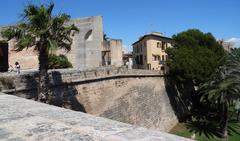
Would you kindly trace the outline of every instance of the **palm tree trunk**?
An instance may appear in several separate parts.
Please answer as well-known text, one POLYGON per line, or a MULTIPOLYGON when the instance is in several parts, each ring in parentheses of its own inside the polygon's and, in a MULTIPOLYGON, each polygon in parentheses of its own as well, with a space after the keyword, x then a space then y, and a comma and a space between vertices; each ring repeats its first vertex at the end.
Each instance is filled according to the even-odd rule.
POLYGON ((49 85, 48 68, 48 53, 46 49, 45 48, 41 48, 39 52, 39 79, 38 96, 38 101, 46 103, 49 101, 49 85))
POLYGON ((222 129, 221 127, 222 134, 222 138, 227 138, 228 136, 228 108, 227 104, 223 104, 223 108, 222 111, 223 109, 222 113, 223 111, 222 120, 222 129))

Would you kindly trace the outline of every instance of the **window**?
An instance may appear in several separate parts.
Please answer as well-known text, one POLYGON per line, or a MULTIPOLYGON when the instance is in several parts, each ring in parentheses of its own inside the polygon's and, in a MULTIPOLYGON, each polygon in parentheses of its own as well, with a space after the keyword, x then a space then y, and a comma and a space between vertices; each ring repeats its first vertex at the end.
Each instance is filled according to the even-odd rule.
POLYGON ((156 56, 154 56, 154 60, 157 61, 158 57, 156 56))
POLYGON ((163 67, 162 65, 161 70, 164 71, 165 69, 164 65, 163 67))
POLYGON ((151 64, 147 64, 148 68, 148 70, 151 70, 151 64))
POLYGON ((92 41, 93 39, 92 34, 92 30, 89 30, 85 35, 84 37, 85 41, 92 41))
POLYGON ((166 50, 165 49, 166 42, 162 42, 162 50, 166 50))
POLYGON ((161 46, 160 42, 157 42, 157 48, 160 48, 161 47, 160 44, 161 46))
POLYGON ((159 55, 153 55, 153 61, 159 61, 161 59, 159 55))
POLYGON ((166 56, 162 55, 162 61, 165 61, 165 57, 166 56))
POLYGON ((145 62, 147 59, 145 55, 144 58, 145 62))
POLYGON ((143 55, 140 55, 139 61, 140 59, 139 64, 143 65, 143 55))
POLYGON ((138 65, 139 63, 139 56, 136 56, 135 59, 136 64, 138 65))

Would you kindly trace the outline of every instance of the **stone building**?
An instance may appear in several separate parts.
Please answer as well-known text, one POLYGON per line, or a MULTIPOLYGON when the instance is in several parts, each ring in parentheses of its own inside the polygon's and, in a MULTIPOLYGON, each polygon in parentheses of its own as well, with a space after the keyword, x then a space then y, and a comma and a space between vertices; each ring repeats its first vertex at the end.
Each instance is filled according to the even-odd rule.
POLYGON ((172 47, 173 42, 171 38, 166 37, 162 34, 158 32, 153 32, 149 34, 147 34, 139 38, 139 40, 134 43, 133 44, 133 68, 138 69, 158 70, 166 71, 165 63, 168 58, 168 56, 165 51, 167 48, 172 47))
POLYGON ((224 50, 228 52, 230 52, 232 48, 233 50, 234 46, 234 43, 230 42, 227 42, 222 39, 223 40, 219 40, 218 43, 223 46, 224 50))
POLYGON ((118 67, 123 65, 123 49, 122 40, 118 39, 110 39, 108 40, 107 40, 103 42, 102 55, 102 65, 105 66, 109 66, 109 65, 118 67))
MULTIPOLYGON (((103 47, 103 20, 102 16, 93 16, 91 17, 86 17, 74 19, 65 24, 68 25, 73 24, 79 28, 79 32, 75 33, 73 39, 72 48, 70 52, 65 52, 64 50, 60 50, 56 51, 56 54, 62 54, 66 55, 69 60, 72 64, 74 68, 78 69, 82 69, 99 67, 103 65, 103 59, 102 55, 106 48, 110 48, 111 60, 111 65, 121 66, 122 56, 122 40, 111 40, 107 43, 108 47, 103 47)), ((8 42, 9 48, 8 54, 9 65, 13 66, 15 62, 19 62, 22 69, 38 69, 38 52, 31 48, 22 50, 24 51, 16 52, 14 49, 16 43, 12 40, 8 42)), ((1 41, 3 39, 0 37, 1 41)))

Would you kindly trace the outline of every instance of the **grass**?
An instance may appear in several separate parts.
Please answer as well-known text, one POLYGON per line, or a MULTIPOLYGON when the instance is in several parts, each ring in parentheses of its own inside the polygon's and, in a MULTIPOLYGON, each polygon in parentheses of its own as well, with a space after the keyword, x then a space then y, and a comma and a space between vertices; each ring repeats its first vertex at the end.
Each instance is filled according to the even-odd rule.
POLYGON ((184 123, 180 123, 171 130, 170 133, 178 135, 183 137, 190 138, 195 132, 195 140, 200 141, 240 141, 240 133, 239 135, 240 129, 240 123, 235 121, 229 123, 229 131, 230 135, 229 135, 228 139, 221 139, 216 136, 212 133, 210 133, 210 130, 206 129, 207 132, 196 131, 196 129, 189 128, 189 125, 184 123))

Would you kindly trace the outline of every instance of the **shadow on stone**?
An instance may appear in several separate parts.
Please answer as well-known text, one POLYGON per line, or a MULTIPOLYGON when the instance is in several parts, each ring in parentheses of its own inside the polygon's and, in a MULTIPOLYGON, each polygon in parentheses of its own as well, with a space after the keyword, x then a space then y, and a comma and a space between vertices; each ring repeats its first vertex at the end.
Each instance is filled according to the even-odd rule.
POLYGON ((179 121, 181 122, 186 120, 190 113, 190 108, 189 108, 191 104, 191 100, 190 98, 189 91, 185 90, 188 89, 178 83, 175 78, 169 75, 166 75, 165 78, 165 85, 166 91, 173 109, 175 113, 178 118, 179 121))
POLYGON ((35 99, 33 100, 37 101, 38 95, 38 73, 29 73, 31 74, 27 74, 22 78, 20 78, 21 81, 24 77, 24 81, 26 81, 26 89, 25 91, 21 91, 15 94, 16 95, 22 97, 21 95, 26 95, 26 98, 29 99, 35 99))
POLYGON ((62 82, 62 77, 60 72, 56 71, 54 71, 49 75, 51 75, 50 78, 52 77, 51 91, 52 97, 51 104, 57 106, 62 107, 73 110, 78 111, 80 111, 86 113, 86 111, 84 107, 78 100, 76 97, 76 96, 78 93, 78 92, 74 85, 68 84, 64 84, 63 80, 62 82), (54 84, 54 88, 53 86, 54 84))

